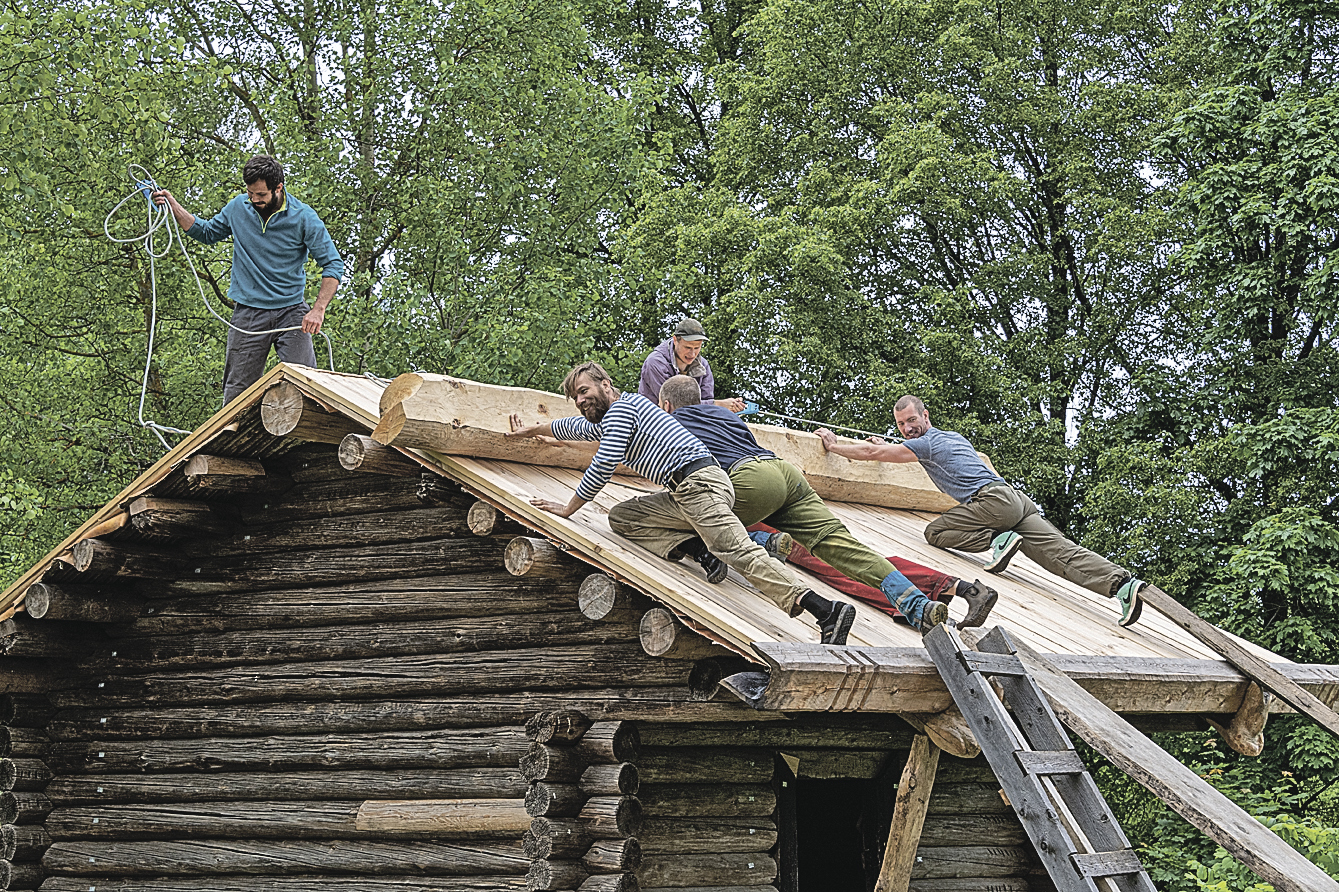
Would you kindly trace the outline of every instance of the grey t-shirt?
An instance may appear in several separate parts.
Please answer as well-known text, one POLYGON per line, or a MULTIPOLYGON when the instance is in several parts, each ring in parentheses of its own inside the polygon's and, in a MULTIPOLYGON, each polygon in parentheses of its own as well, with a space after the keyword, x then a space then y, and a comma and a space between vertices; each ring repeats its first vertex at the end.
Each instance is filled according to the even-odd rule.
POLYGON ((958 433, 931 427, 921 437, 903 440, 903 444, 915 454, 936 487, 963 504, 983 486, 992 483, 1004 483, 1003 479, 991 471, 978 455, 971 443, 958 433))

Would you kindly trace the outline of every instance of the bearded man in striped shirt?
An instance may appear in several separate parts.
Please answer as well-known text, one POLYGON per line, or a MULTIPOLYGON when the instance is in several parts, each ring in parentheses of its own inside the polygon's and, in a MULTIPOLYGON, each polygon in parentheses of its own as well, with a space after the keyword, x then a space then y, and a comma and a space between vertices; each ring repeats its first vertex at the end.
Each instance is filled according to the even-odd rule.
POLYGON ((816 617, 824 644, 844 645, 857 611, 847 602, 831 601, 800 585, 784 566, 753 541, 732 510, 735 496, 729 477, 698 439, 649 399, 636 393, 619 393, 602 365, 589 361, 570 370, 562 389, 583 414, 530 426, 523 425, 518 415, 511 415, 511 437, 548 436, 567 441, 599 441, 599 448, 568 503, 532 498, 532 505, 566 518, 596 497, 620 463, 650 480, 666 487, 667 491, 642 495, 616 505, 609 513, 610 529, 669 560, 691 555, 700 564, 713 584, 725 579, 727 565, 737 570, 782 610, 793 616, 805 611, 816 617))

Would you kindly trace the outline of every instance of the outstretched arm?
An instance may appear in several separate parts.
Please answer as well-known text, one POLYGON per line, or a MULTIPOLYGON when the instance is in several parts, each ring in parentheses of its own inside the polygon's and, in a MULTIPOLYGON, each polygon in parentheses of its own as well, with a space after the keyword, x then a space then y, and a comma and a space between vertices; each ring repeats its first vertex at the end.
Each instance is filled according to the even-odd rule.
POLYGON ((877 437, 862 443, 841 442, 830 430, 820 428, 815 432, 819 437, 826 451, 855 460, 892 462, 897 463, 906 463, 919 461, 913 451, 904 445, 888 443, 877 437))

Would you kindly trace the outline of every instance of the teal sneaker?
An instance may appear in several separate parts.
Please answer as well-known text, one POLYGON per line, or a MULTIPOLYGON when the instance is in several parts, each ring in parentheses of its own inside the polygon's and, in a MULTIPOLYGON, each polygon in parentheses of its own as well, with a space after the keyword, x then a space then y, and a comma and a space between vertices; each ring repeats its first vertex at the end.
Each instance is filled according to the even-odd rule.
POLYGON ((1146 583, 1134 577, 1129 577, 1117 590, 1115 595, 1121 606, 1122 614, 1118 624, 1124 627, 1132 626, 1139 619, 1142 609, 1142 600, 1139 595, 1139 591, 1146 583))
POLYGON ((984 566, 984 570, 991 573, 1002 573, 1007 567, 1012 558, 1022 546, 1023 542, 1021 535, 1012 531, 1007 531, 998 535, 992 542, 992 557, 984 566))

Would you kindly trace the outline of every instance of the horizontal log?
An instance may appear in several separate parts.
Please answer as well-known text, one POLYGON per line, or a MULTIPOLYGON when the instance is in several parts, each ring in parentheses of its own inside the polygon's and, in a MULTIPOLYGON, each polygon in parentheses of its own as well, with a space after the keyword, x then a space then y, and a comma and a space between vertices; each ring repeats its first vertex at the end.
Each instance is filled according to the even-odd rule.
POLYGON ((341 878, 337 877, 219 876, 203 878, 115 878, 91 875, 84 877, 52 877, 42 883, 42 892, 88 892, 90 886, 98 892, 524 892, 526 886, 523 877, 501 876, 428 877, 420 878, 398 876, 341 878))
POLYGON ((51 843, 51 838, 41 826, 6 824, 0 827, 0 859, 8 861, 37 861, 51 843))
POLYGON ((682 681, 685 672, 680 663, 647 660, 636 645, 585 645, 560 649, 523 649, 472 654, 452 654, 291 663, 144 676, 110 675, 103 681, 69 687, 52 695, 59 706, 131 704, 146 705, 265 702, 281 700, 387 698, 526 690, 577 690, 591 686, 671 686, 682 681))
POLYGON ((370 701, 348 700, 337 702, 291 700, 267 704, 146 708, 103 706, 63 709, 46 726, 55 740, 183 738, 299 734, 318 727, 330 733, 520 725, 539 708, 563 702, 599 718, 617 719, 672 718, 683 722, 716 721, 734 715, 755 715, 741 704, 728 702, 701 703, 690 700, 684 687, 585 688, 577 691, 535 691, 370 701))
POLYGON ((580 810, 577 820, 585 824, 593 838, 622 838, 636 836, 641 828, 644 817, 642 806, 636 797, 628 796, 590 797, 580 810))
POLYGON ((532 743, 519 761, 522 774, 528 782, 574 783, 578 781, 590 763, 586 757, 571 747, 552 747, 542 744, 532 743))
POLYGON ((424 507, 424 501, 419 497, 420 477, 396 477, 350 474, 340 478, 301 484, 280 495, 237 507, 243 523, 254 525, 276 524, 300 520, 402 510, 414 510, 424 507))
POLYGON ((635 870, 640 864, 642 856, 641 846, 637 839, 598 840, 592 844, 580 861, 591 874, 616 873, 635 870))
POLYGON ((590 764, 612 764, 637 760, 640 753, 640 739, 638 730, 634 722, 602 721, 594 724, 573 744, 573 748, 587 759, 590 764))
MULTIPOLYGON (((54 809, 44 826, 54 841, 89 839, 113 840, 202 838, 311 839, 347 839, 351 838, 518 839, 522 830, 476 829, 474 818, 448 827, 447 822, 432 820, 431 809, 419 809, 423 821, 415 823, 413 813, 393 818, 380 811, 381 801, 361 802, 304 801, 287 799, 280 801, 112 805, 54 809), (364 805, 372 806, 372 811, 359 822, 364 805)), ((501 809, 501 822, 509 828, 528 820, 520 800, 513 800, 515 809, 501 809)), ((478 820, 491 828, 495 824, 483 816, 484 808, 476 808, 478 820)))
POLYGON ((349 433, 339 442, 338 461, 345 471, 394 476, 418 477, 422 467, 399 450, 376 443, 371 437, 360 433, 349 433))
POLYGON ((774 772, 774 755, 769 751, 763 750, 680 747, 646 747, 637 765, 643 785, 689 783, 752 784, 770 782, 774 772))
POLYGON ((83 668, 116 671, 158 672, 181 667, 203 668, 272 663, 298 655, 305 660, 333 660, 429 654, 441 654, 594 644, 617 644, 628 639, 618 627, 588 621, 573 610, 563 612, 465 617, 405 622, 343 623, 335 626, 243 630, 157 637, 128 637, 117 639, 114 648, 105 647, 79 663, 83 668))
POLYGON ((637 795, 640 786, 639 773, 634 764, 626 762, 589 766, 582 774, 578 784, 579 788, 588 796, 599 795, 637 795))
POLYGON ((583 856, 596 839, 587 825, 580 820, 538 817, 533 819, 530 826, 524 835, 522 845, 525 855, 534 859, 574 859, 583 856))
POLYGON ((267 389, 261 400, 260 415, 265 430, 276 437, 289 437, 319 443, 338 444, 350 433, 366 431, 366 427, 359 421, 340 413, 327 411, 315 400, 305 394, 293 382, 281 381, 267 389))
MULTIPOLYGON (((56 776, 44 791, 48 811, 53 803, 63 806, 99 803, 145 803, 266 800, 278 789, 298 800, 339 800, 359 798, 518 799, 526 793, 527 785, 516 766, 502 767, 412 769, 398 766, 394 770, 255 771, 176 774, 105 774, 56 776)), ((0 814, 4 813, 5 799, 0 795, 0 814)))
POLYGON ((0 758, 0 790, 6 791, 30 792, 43 790, 51 780, 52 772, 45 761, 29 758, 0 758))
MULTIPOLYGON (((350 476, 338 461, 338 449, 329 444, 311 442, 295 444, 291 442, 282 444, 286 451, 270 460, 270 465, 276 469, 291 476, 296 484, 304 484, 314 482, 344 480, 350 476)), ((270 442, 276 442, 270 437, 270 442)))
POLYGON ((511 575, 532 578, 563 579, 580 574, 579 562, 548 540, 526 536, 517 536, 506 542, 504 564, 511 575))
POLYGON ((132 501, 128 510, 131 527, 147 539, 166 540, 228 535, 237 524, 236 514, 228 508, 201 501, 142 496, 132 501))
POLYGON ((11 890, 34 890, 38 888, 46 876, 46 872, 39 862, 0 862, 0 888, 11 890))
MULTIPOLYGON (((721 886, 699 887, 673 887, 654 889, 641 888, 641 892, 779 892, 774 885, 760 885, 758 886, 745 886, 725 887, 721 886)), ((983 889, 978 892, 994 892, 994 890, 983 889)), ((1007 892, 1013 892, 1013 890, 1007 890, 1007 892)))
POLYGON ((260 460, 212 455, 196 454, 182 468, 182 474, 189 486, 190 491, 199 494, 278 496, 293 488, 294 482, 288 475, 268 469, 260 460))
POLYGON ((770 883, 777 878, 777 865, 774 859, 764 852, 743 854, 737 853, 702 854, 644 855, 642 866, 635 872, 642 887, 684 886, 757 886, 770 883))
POLYGON ((476 501, 468 509, 468 526, 472 533, 478 536, 491 536, 497 538, 511 539, 526 534, 527 528, 509 517, 496 507, 486 502, 476 501))
MULTIPOLYGON (((478 616, 481 602, 500 615, 570 611, 575 595, 574 586, 514 578, 499 572, 465 573, 368 581, 338 586, 295 587, 258 591, 239 591, 216 594, 196 594, 151 602, 137 621, 107 631, 120 635, 184 634, 262 628, 329 626, 331 616, 368 616, 380 621, 478 616)), ((162 595, 162 587, 146 583, 140 589, 147 595, 162 595)))
POLYGON ((24 602, 27 615, 33 619, 103 623, 129 622, 140 616, 145 607, 143 600, 121 590, 113 594, 101 587, 43 583, 32 584, 26 591, 24 602))
POLYGON ((538 743, 558 746, 571 744, 580 739, 593 724, 593 720, 578 710, 553 709, 540 711, 525 722, 525 730, 528 738, 538 743))
POLYGON ((565 784, 538 782, 530 785, 525 796, 525 809, 530 816, 572 817, 578 814, 589 796, 576 784, 565 784))
POLYGON ((677 784, 643 783, 638 794, 648 814, 669 817, 758 817, 772 814, 776 808, 776 797, 771 785, 762 783, 745 784, 723 783, 701 784, 677 784))
POLYGON ((146 877, 236 875, 300 876, 321 873, 373 876, 381 875, 440 876, 492 874, 522 876, 530 863, 516 844, 416 841, 325 840, 315 841, 230 839, 219 841, 74 841, 53 843, 41 860, 48 873, 59 876, 80 876, 95 868, 104 877, 146 877))
POLYGON ((623 621, 635 618, 636 614, 633 603, 636 592, 603 572, 587 575, 581 582, 578 593, 578 607, 583 615, 593 620, 612 621, 623 621))
POLYGON ((670 611, 663 608, 652 608, 644 613, 639 622, 639 639, 643 649, 648 655, 665 659, 696 660, 714 656, 728 655, 729 651, 723 647, 686 628, 670 611))
POLYGON ((764 816, 755 818, 715 818, 662 816, 650 811, 651 816, 645 821, 639 839, 645 855, 667 855, 700 853, 704 852, 733 853, 766 852, 776 844, 778 833, 772 818, 764 816))
POLYGON ((920 846, 948 846, 959 845, 965 840, 989 846, 1019 846, 1027 844, 1027 836, 1020 822, 1012 813, 990 815, 963 814, 959 815, 941 814, 927 816, 920 837, 920 846))
POLYGON ((1004 798, 1000 789, 998 783, 971 783, 943 784, 936 782, 929 803, 926 822, 930 823, 932 815, 960 815, 965 814, 988 815, 1013 814, 1012 810, 1004 798))
POLYGON ((536 892, 543 890, 577 889, 590 873, 579 861, 537 860, 530 863, 526 878, 527 889, 536 892))
POLYGON ((433 505, 452 503, 472 504, 473 497, 465 492, 456 482, 433 471, 422 470, 415 491, 417 497, 422 504, 433 505))
POLYGON ((57 710, 45 692, 7 692, 0 695, 0 723, 13 727, 44 729, 57 710))
POLYGON ((191 553, 205 559, 238 559, 261 553, 282 552, 306 552, 309 559, 322 557, 327 549, 365 547, 465 536, 470 535, 463 507, 449 505, 289 521, 285 523, 247 527, 227 538, 209 541, 191 549, 191 553))
POLYGON ((0 824, 40 824, 53 808, 52 800, 43 792, 6 791, 0 794, 0 824))
POLYGON ((897 716, 825 714, 820 717, 800 716, 781 721, 701 723, 665 722, 638 722, 638 729, 643 745, 649 747, 760 747, 790 750, 803 749, 864 749, 909 750, 915 732, 897 716))
POLYGON ((517 799, 471 799, 467 800, 376 800, 364 802, 358 811, 355 821, 356 829, 371 833, 423 833, 460 838, 508 838, 523 834, 529 827, 531 817, 526 812, 524 801, 517 799))
POLYGON ((639 892, 640 887, 633 872, 614 874, 602 874, 589 876, 578 888, 578 892, 639 892))
POLYGON ((493 728, 341 735, 327 734, 255 738, 165 739, 142 741, 77 741, 56 743, 46 761, 60 773, 122 773, 132 771, 167 772, 189 770, 214 772, 229 771, 269 771, 304 768, 376 769, 413 768, 514 767, 529 745, 520 728, 493 728))
MULTIPOLYGON (((909 892, 1035 892, 1039 888, 1024 877, 990 877, 992 878, 940 879, 928 879, 914 880, 910 883, 909 892)), ((688 892, 688 890, 679 890, 679 892, 688 892)))
POLYGON ((968 846, 960 845, 943 847, 919 846, 912 872, 912 879, 1014 877, 1025 874, 1031 869, 1033 857, 1028 846, 968 846))
POLYGON ((38 620, 21 617, 6 621, 13 624, 11 633, 0 638, 0 655, 7 657, 30 658, 49 658, 67 660, 86 657, 103 649, 108 640, 99 626, 87 623, 66 623, 58 621, 38 620))

